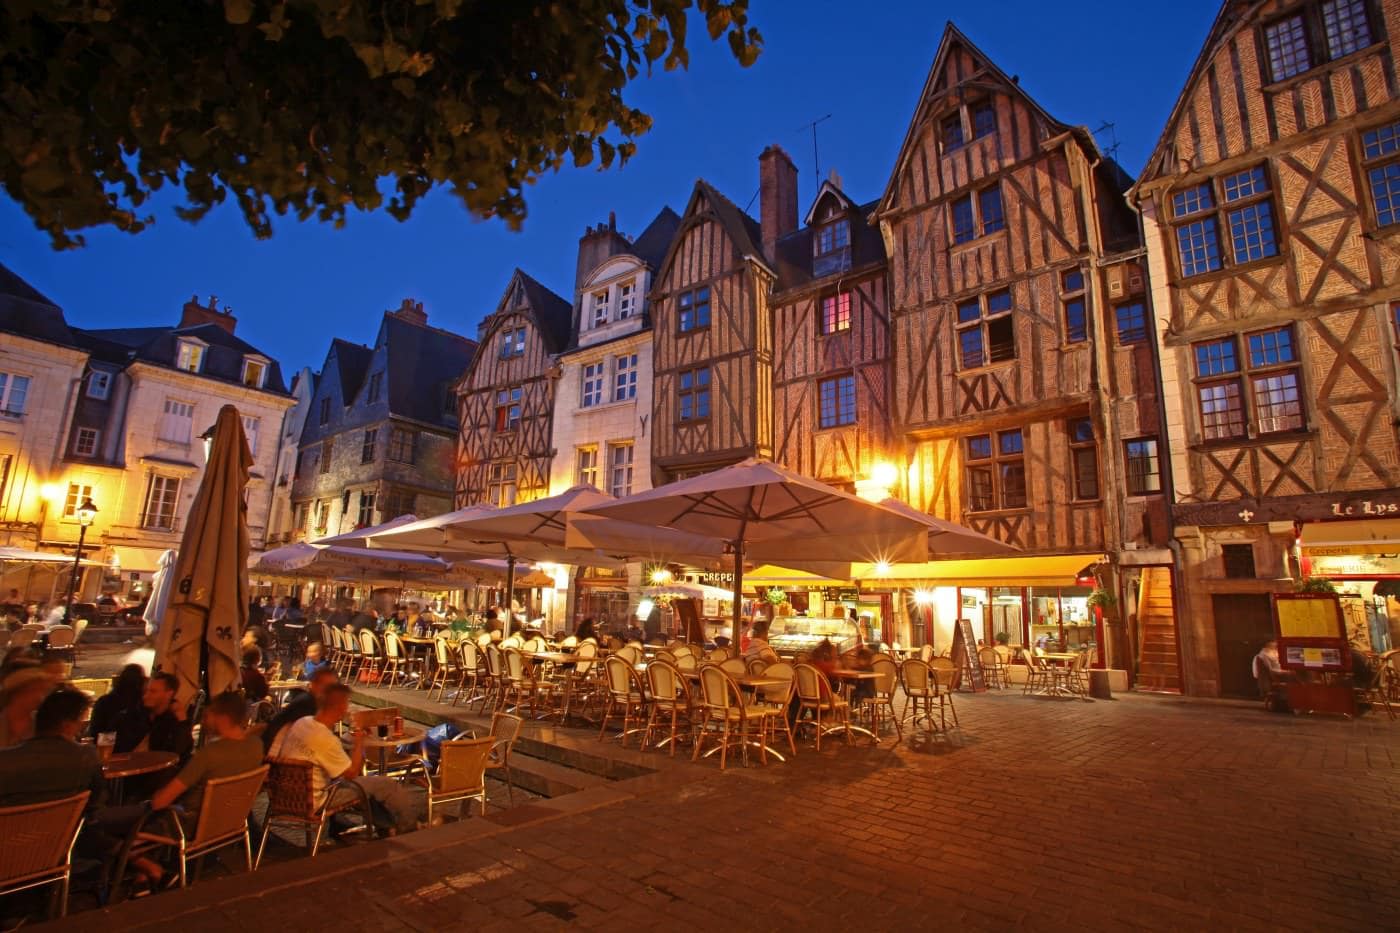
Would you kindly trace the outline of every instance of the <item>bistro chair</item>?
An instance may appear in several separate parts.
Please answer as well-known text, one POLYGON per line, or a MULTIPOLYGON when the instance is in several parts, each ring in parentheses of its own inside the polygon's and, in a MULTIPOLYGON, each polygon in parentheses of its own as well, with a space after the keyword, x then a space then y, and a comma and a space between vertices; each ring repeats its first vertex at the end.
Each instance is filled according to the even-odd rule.
POLYGON ((940 683, 937 671, 928 663, 914 657, 903 662, 900 672, 908 702, 905 707, 903 719, 916 726, 919 720, 923 719, 929 731, 948 732, 947 713, 952 712, 955 727, 958 723, 952 692, 948 686, 940 683), (933 719, 935 705, 937 708, 939 725, 935 728, 933 719))
POLYGON ((566 651, 574 649, 578 644, 578 636, 570 635, 564 638, 560 643, 560 647, 566 651))
POLYGON ((579 644, 574 656, 576 660, 570 665, 565 665, 562 672, 564 699, 560 710, 561 722, 566 722, 576 698, 582 698, 586 710, 589 703, 597 694, 597 662, 598 644, 591 640, 586 640, 579 644))
POLYGON ((652 660, 663 660, 673 664, 675 660, 675 655, 669 649, 661 649, 656 651, 652 657, 652 660))
POLYGON ((515 743, 519 737, 524 720, 520 717, 504 713, 495 713, 492 718, 490 733, 492 744, 486 770, 503 772, 508 791, 508 798, 513 807, 513 774, 511 769, 510 758, 515 743))
MULTIPOLYGON (((148 815, 134 837, 134 842, 124 859, 169 847, 178 854, 180 887, 188 886, 188 862, 220 849, 242 842, 248 871, 255 870, 248 819, 269 770, 268 764, 253 770, 225 778, 211 779, 206 782, 193 836, 187 836, 183 823, 174 813, 169 813, 162 823, 175 829, 173 835, 148 830, 145 825, 155 814, 148 815)), ((120 867, 116 877, 121 877, 122 871, 120 867)))
POLYGON ((472 640, 462 640, 457 645, 459 676, 458 683, 450 704, 454 706, 466 696, 465 702, 468 706, 481 698, 477 693, 479 687, 480 669, 482 658, 477 646, 472 640))
POLYGON ((747 673, 747 666, 745 661, 741 658, 727 658, 718 664, 728 674, 732 677, 744 677, 747 673))
POLYGON ((871 670, 879 676, 873 681, 874 693, 869 697, 865 698, 862 705, 869 712, 871 723, 871 730, 878 739, 885 720, 884 712, 888 710, 888 718, 895 726, 898 738, 902 742, 902 728, 893 703, 895 692, 899 684, 899 667, 891 657, 882 654, 875 657, 871 663, 871 670))
POLYGON ((487 671, 485 689, 482 694, 480 712, 484 713, 488 705, 494 710, 498 709, 502 704, 505 692, 504 687, 504 663, 501 650, 495 643, 489 643, 484 647, 487 671))
POLYGON ((766 668, 769 666, 770 662, 760 657, 755 657, 746 661, 745 668, 745 673, 749 676, 757 676, 762 675, 766 668))
POLYGON ((351 681, 358 672, 362 660, 361 643, 357 633, 348 623, 342 630, 342 640, 346 649, 345 666, 344 671, 340 674, 342 680, 351 681))
POLYGON ((656 744, 656 748, 670 744, 669 755, 674 758, 676 745, 682 737, 694 738, 695 713, 690 688, 684 675, 672 662, 657 658, 648 663, 646 673, 652 699, 641 743, 643 750, 647 747, 655 732, 667 730, 667 736, 656 744))
POLYGON ((537 680, 532 667, 528 664, 521 650, 513 648, 507 648, 502 652, 505 664, 505 676, 501 704, 502 708, 513 701, 514 706, 506 712, 517 712, 528 702, 532 719, 536 715, 538 702, 542 694, 547 696, 551 694, 554 685, 548 681, 537 680))
POLYGON ((683 671, 694 671, 699 665, 699 660, 695 654, 690 654, 678 655, 676 658, 676 666, 683 671))
POLYGON ((25 627, 11 632, 9 646, 10 648, 25 647, 29 647, 34 641, 38 633, 35 629, 25 627))
POLYGON ((951 658, 946 656, 935 656, 928 663, 937 676, 940 684, 945 688, 951 688, 956 678, 958 669, 951 658))
POLYGON ((642 648, 638 645, 629 644, 612 652, 612 656, 623 660, 627 663, 633 665, 640 663, 644 653, 642 648))
POLYGON ((393 632, 386 632, 383 639, 383 654, 381 676, 381 683, 387 678, 387 686, 391 688, 397 685, 399 678, 403 677, 406 681, 409 662, 403 644, 398 634, 393 632))
POLYGON ((978 650, 978 659, 984 673, 984 677, 988 686, 997 689, 1002 689, 1009 686, 1009 679, 1000 655, 995 647, 985 646, 978 650))
POLYGON ((460 685, 461 677, 460 652, 457 645, 448 641, 446 638, 439 637, 434 639, 434 650, 436 662, 429 685, 429 699, 431 700, 434 689, 438 691, 438 702, 444 700, 449 680, 455 677, 460 685))
MULTIPOLYGON (((799 716, 804 712, 811 712, 816 734, 816 747, 819 752, 825 722, 835 721, 839 725, 850 726, 850 704, 834 691, 825 674, 817 668, 807 663, 800 663, 795 666, 796 689, 799 700, 799 716)), ((846 728, 846 744, 851 744, 850 730, 846 728)), ((799 728, 805 723, 799 720, 799 728)))
POLYGON ((935 650, 933 644, 925 644, 920 647, 919 652, 918 659, 927 664, 931 661, 935 654, 935 650))
MULTIPOLYGON (((482 816, 486 813, 487 797, 485 774, 495 741, 490 738, 477 739, 465 733, 439 745, 440 756, 437 773, 429 773, 427 757, 421 759, 424 768, 421 781, 426 792, 428 823, 432 824, 434 808, 447 803, 477 800, 482 816)), ((459 817, 466 817, 468 808, 461 808, 459 817)))
POLYGON ((793 696, 795 672, 792 664, 784 661, 768 663, 761 674, 765 679, 780 680, 782 684, 760 687, 757 691, 757 699, 773 708, 779 714, 770 722, 770 732, 775 736, 780 731, 785 734, 791 753, 796 754, 794 734, 788 715, 793 696))
POLYGON ((381 683, 383 667, 385 660, 383 649, 379 637, 372 631, 366 628, 359 632, 360 653, 361 661, 356 675, 357 679, 366 683, 381 683))
POLYGON ((702 702, 701 707, 702 719, 691 760, 699 760, 708 737, 717 739, 721 770, 725 770, 730 747, 737 742, 745 764, 748 764, 748 749, 753 743, 759 746, 761 763, 767 763, 767 724, 779 713, 771 707, 753 703, 746 703, 739 687, 732 677, 717 664, 707 664, 700 669, 702 702))
POLYGON ((605 659, 604 666, 607 682, 607 702, 600 732, 600 741, 605 738, 609 722, 616 713, 621 712, 623 730, 618 737, 624 747, 629 735, 643 732, 647 713, 646 696, 633 664, 615 654, 605 659))
POLYGON ((1031 695, 1039 689, 1047 689, 1051 685, 1053 678, 1053 673, 1046 663, 1029 648, 1022 648, 1022 656, 1027 668, 1027 679, 1023 691, 1023 695, 1031 695))
POLYGON ((73 796, 40 803, 0 808, 0 896, 53 884, 59 884, 57 916, 66 916, 72 863, 72 851, 83 822, 84 811, 90 794, 85 791, 73 796))
POLYGON ((715 663, 719 663, 729 658, 729 652, 727 648, 717 647, 710 650, 706 656, 707 660, 715 663))
POLYGON ((299 826, 304 828, 307 847, 312 858, 316 855, 327 825, 333 816, 341 812, 359 811, 367 828, 372 831, 373 822, 368 800, 359 786, 352 781, 336 780, 326 783, 324 803, 316 805, 313 778, 314 763, 302 760, 273 758, 268 760, 269 770, 265 784, 268 800, 261 841, 253 864, 255 870, 260 864, 271 828, 276 824, 299 826))

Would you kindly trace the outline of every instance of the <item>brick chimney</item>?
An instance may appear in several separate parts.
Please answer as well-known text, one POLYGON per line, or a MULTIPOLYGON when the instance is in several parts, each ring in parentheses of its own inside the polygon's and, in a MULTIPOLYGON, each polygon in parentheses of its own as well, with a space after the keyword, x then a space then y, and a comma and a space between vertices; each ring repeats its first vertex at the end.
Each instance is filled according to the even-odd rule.
POLYGON ((217 296, 211 294, 207 306, 200 305, 196 294, 183 305, 179 328, 199 326, 206 324, 215 324, 231 335, 235 332, 237 319, 231 314, 231 308, 226 307, 220 312, 217 296))
POLYGON ((615 212, 610 212, 606 224, 600 223, 597 227, 589 226, 580 238, 577 258, 575 288, 576 292, 581 287, 584 279, 592 270, 609 257, 629 251, 631 247, 631 240, 617 231, 615 212))
POLYGON ((406 322, 421 326, 426 326, 428 322, 428 316, 423 309, 423 305, 421 301, 416 302, 409 298, 403 298, 400 308, 389 313, 393 316, 406 322))
POLYGON ((760 176, 760 220, 764 252, 771 261, 774 257, 776 241, 797 229, 797 170, 788 154, 779 146, 775 144, 766 148, 759 156, 760 176))

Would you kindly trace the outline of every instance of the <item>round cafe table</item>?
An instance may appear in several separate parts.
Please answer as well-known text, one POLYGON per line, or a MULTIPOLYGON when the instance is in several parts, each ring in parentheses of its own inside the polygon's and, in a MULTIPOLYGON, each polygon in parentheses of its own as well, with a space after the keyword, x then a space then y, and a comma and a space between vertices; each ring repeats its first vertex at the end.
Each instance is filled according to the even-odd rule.
POLYGON ((426 734, 426 730, 405 723, 402 733, 398 735, 390 735, 380 739, 376 727, 370 727, 369 732, 364 741, 364 745, 367 752, 372 749, 378 749, 379 769, 379 774, 383 775, 387 768, 388 750, 406 745, 410 746, 420 745, 426 734))
POLYGON ((159 772, 174 767, 178 762, 178 756, 168 752, 138 750, 129 753, 112 755, 102 763, 103 777, 112 783, 114 802, 121 802, 124 778, 159 772))

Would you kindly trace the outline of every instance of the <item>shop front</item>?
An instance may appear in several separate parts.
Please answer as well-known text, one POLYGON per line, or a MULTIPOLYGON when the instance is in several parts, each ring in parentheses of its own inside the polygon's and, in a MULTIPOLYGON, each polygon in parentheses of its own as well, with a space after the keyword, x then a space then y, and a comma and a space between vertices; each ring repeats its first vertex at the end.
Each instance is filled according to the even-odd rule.
POLYGON ((1400 575, 1400 518, 1363 518, 1308 523, 1303 526, 1299 540, 1301 572, 1304 577, 1319 578, 1332 582, 1341 598, 1350 643, 1360 650, 1380 653, 1400 644, 1400 575))

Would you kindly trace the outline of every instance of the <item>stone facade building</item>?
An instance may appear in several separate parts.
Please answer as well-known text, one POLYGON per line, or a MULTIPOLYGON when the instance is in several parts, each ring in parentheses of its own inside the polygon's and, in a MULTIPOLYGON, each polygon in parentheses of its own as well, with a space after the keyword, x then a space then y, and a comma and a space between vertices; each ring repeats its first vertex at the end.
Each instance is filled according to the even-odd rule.
POLYGON ((454 384, 471 363, 476 350, 475 341, 429 325, 421 304, 406 299, 398 310, 385 312, 373 347, 333 339, 310 400, 291 472, 292 539, 313 539, 348 532, 409 513, 425 517, 451 510, 457 425, 454 384))

